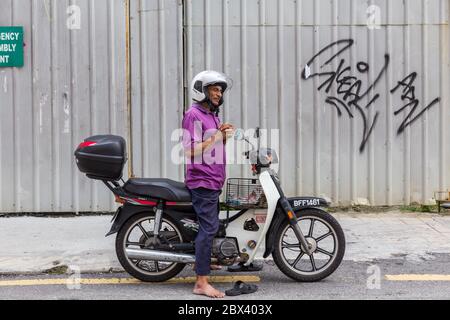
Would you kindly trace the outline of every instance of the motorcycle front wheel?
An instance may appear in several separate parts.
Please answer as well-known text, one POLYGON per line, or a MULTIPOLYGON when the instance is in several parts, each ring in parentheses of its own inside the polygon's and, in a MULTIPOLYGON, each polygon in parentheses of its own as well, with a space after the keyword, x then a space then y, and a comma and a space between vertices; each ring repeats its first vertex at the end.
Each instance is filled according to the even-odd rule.
MULTIPOLYGON (((186 264, 159 261, 130 259, 126 253, 126 248, 135 249, 143 249, 147 248, 151 245, 154 234, 154 222, 155 218, 153 213, 142 213, 132 217, 126 222, 118 233, 116 240, 116 253, 119 261, 125 271, 137 279, 146 282, 164 282, 174 277, 182 271, 186 264)), ((182 234, 172 219, 167 216, 162 217, 160 236, 164 237, 168 243, 174 244, 183 242, 182 234)))
POLYGON ((313 251, 311 255, 307 254, 294 233, 292 227, 287 221, 283 222, 278 231, 275 240, 273 255, 274 261, 278 267, 284 274, 293 279, 300 282, 314 282, 322 280, 332 274, 339 266, 342 261, 345 251, 345 238, 343 230, 335 218, 328 213, 318 209, 306 209, 296 212, 298 222, 303 233, 307 241, 312 247, 313 251))

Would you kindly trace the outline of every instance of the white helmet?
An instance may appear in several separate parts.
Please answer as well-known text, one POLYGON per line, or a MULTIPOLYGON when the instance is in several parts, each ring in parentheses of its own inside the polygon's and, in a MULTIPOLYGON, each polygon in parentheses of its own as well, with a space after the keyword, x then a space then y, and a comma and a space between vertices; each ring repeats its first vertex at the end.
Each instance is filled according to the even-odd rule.
MULTIPOLYGON (((232 80, 224 74, 219 72, 213 71, 203 71, 194 77, 192 81, 191 87, 192 97, 193 100, 200 103, 207 102, 209 98, 207 95, 207 91, 206 88, 213 85, 221 85, 224 93, 232 87, 232 80)), ((221 106, 223 103, 223 97, 220 104, 221 106)))

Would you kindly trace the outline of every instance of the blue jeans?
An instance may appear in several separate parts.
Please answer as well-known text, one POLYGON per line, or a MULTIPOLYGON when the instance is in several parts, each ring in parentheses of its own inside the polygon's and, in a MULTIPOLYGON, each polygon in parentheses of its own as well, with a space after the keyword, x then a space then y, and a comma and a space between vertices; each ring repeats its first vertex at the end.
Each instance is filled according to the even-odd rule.
POLYGON ((219 197, 222 192, 221 190, 213 190, 202 188, 190 190, 194 209, 197 215, 199 226, 199 231, 195 241, 195 254, 196 258, 195 271, 198 276, 206 276, 210 274, 211 254, 213 240, 219 229, 219 197))

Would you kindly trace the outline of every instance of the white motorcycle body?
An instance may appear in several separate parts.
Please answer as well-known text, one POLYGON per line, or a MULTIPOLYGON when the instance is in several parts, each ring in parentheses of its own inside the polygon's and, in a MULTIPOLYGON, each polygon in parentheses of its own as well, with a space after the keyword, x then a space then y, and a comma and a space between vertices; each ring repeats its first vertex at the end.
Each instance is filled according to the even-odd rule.
POLYGON ((267 200, 268 205, 267 209, 250 209, 244 214, 229 224, 226 230, 227 237, 234 238, 238 240, 239 249, 241 254, 247 254, 249 258, 245 265, 250 265, 255 259, 259 249, 264 248, 266 236, 276 211, 277 204, 280 196, 275 184, 270 176, 269 172, 265 171, 259 175, 259 180, 267 200), (259 231, 249 231, 244 229, 245 222, 250 220, 254 219, 259 227, 259 231))

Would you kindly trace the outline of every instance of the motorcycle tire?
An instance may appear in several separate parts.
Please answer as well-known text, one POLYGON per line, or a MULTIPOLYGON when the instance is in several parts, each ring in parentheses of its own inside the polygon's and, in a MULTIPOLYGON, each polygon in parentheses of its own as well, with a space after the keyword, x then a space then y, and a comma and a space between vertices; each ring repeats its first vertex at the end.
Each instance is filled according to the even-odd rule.
MULTIPOLYGON (((172 263, 172 265, 162 272, 150 272, 140 268, 128 258, 125 251, 127 239, 129 235, 138 223, 148 220, 154 219, 154 213, 141 213, 130 218, 122 227, 119 231, 116 240, 116 253, 119 261, 125 271, 135 278, 144 282, 164 282, 174 277, 184 269, 185 264, 177 263, 172 263)), ((173 219, 166 215, 162 219, 162 224, 166 223, 172 227, 177 233, 182 243, 183 239, 182 234, 173 219)), ((153 262, 156 264, 159 262, 153 262)))
MULTIPOLYGON (((285 275, 299 282, 316 282, 324 279, 329 276, 338 268, 342 261, 345 253, 345 235, 340 225, 335 218, 323 210, 311 208, 297 211, 296 215, 300 224, 307 220, 311 220, 309 227, 309 233, 305 236, 310 244, 314 244, 315 250, 312 255, 308 255, 299 243, 287 243, 286 233, 290 231, 291 239, 298 241, 294 234, 291 226, 287 220, 283 222, 278 230, 275 238, 273 256, 274 262, 285 275), (310 234, 313 222, 318 221, 329 229, 328 236, 324 237, 326 234, 320 237, 314 238, 314 234, 310 234), (327 263, 322 268, 318 269, 316 265, 315 254, 332 255, 327 263), (335 244, 332 252, 327 251, 319 247, 320 242, 331 236, 335 244), (299 254, 291 264, 285 254, 284 248, 290 250, 290 248, 296 249, 294 256, 299 254), (300 260, 304 257, 311 262, 311 270, 300 270, 295 267, 301 262, 308 266, 308 261, 300 260)), ((314 227, 312 227, 312 233, 314 233, 314 227)))

